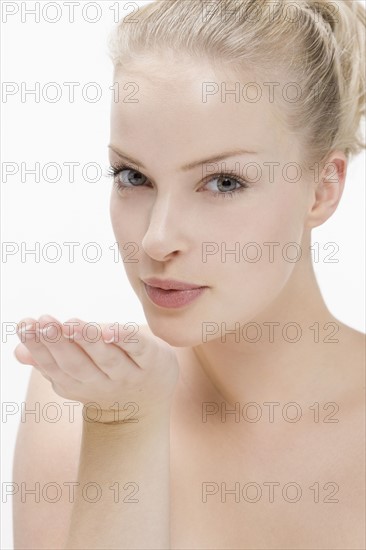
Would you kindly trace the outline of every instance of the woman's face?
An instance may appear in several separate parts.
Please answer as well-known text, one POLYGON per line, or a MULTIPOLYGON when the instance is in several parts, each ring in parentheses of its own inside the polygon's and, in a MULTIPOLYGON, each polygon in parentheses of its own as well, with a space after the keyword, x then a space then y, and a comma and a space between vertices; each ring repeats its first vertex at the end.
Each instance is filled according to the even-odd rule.
POLYGON ((127 187, 119 190, 113 185, 110 206, 111 220, 128 278, 143 307, 147 321, 153 333, 176 347, 199 345, 209 322, 220 331, 207 339, 219 338, 222 324, 232 330, 237 322, 244 324, 270 310, 270 306, 289 280, 297 264, 290 261, 299 255, 310 205, 310 187, 295 167, 301 160, 301 151, 298 144, 278 121, 265 89, 259 102, 250 102, 241 95, 237 103, 233 93, 225 95, 225 90, 234 90, 237 79, 217 76, 208 68, 199 67, 172 79, 169 67, 162 65, 158 73, 160 83, 154 82, 154 75, 141 65, 136 72, 116 74, 115 81, 119 83, 119 98, 112 102, 110 152, 110 164, 117 165, 128 161, 118 155, 117 150, 136 162, 114 179, 127 187), (147 295, 143 281, 147 277, 173 279, 208 287, 199 297, 185 307, 167 308, 155 305, 147 295), (226 153, 228 157, 216 162, 205 162, 205 160, 226 153), (236 171, 225 178, 219 178, 219 172, 236 171), (249 153, 229 153, 236 150, 245 150, 249 153), (244 180, 245 188, 240 187, 240 177, 244 180), (205 90, 217 92, 205 95, 205 90), (165 68, 166 80, 161 78, 165 68), (184 168, 188 163, 196 166, 184 168))

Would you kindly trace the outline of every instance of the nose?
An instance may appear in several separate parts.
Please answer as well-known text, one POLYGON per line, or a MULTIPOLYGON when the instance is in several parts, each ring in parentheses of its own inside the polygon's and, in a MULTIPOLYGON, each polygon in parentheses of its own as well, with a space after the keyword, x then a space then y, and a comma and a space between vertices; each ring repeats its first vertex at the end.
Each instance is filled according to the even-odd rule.
POLYGON ((157 198, 152 206, 148 222, 148 227, 142 241, 142 249, 153 259, 159 261, 164 261, 184 250, 186 239, 182 221, 185 214, 181 198, 167 194, 157 198))

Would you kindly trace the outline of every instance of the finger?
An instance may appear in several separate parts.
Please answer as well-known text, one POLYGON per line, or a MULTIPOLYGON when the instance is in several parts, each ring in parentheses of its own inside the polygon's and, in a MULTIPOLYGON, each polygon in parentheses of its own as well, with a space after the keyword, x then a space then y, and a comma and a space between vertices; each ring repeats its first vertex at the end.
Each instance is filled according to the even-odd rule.
POLYGON ((18 344, 14 350, 13 353, 16 359, 21 363, 28 365, 34 366, 38 366, 36 362, 29 351, 24 344, 18 344))
POLYGON ((18 324, 18 329, 17 333, 22 343, 21 345, 25 347, 31 355, 35 364, 31 363, 35 367, 48 379, 51 379, 61 385, 66 384, 70 384, 72 381, 71 377, 62 371, 58 366, 54 358, 47 348, 42 344, 37 327, 39 328, 39 322, 31 318, 27 318, 18 324))
POLYGON ((168 344, 153 334, 147 325, 139 325, 130 322, 124 324, 116 323, 104 326, 102 331, 103 339, 124 351, 132 360, 136 365, 142 369, 147 369, 152 367, 154 362, 157 364, 164 349, 164 353, 171 348, 168 344), (155 362, 151 359, 155 356, 155 362))
POLYGON ((19 344, 15 349, 13 353, 17 360, 22 363, 28 365, 35 367, 42 376, 46 379, 52 383, 52 379, 48 376, 39 364, 35 361, 27 348, 23 344, 19 344))
POLYGON ((63 330, 63 325, 50 315, 43 316, 39 319, 40 329, 40 340, 46 346, 61 370, 72 378, 83 383, 94 382, 103 383, 109 380, 107 375, 102 371, 98 367, 79 345, 77 341, 65 337, 63 330))
POLYGON ((72 319, 62 324, 65 326, 66 332, 69 325, 74 328, 68 332, 73 333, 72 337, 97 366, 102 371, 113 381, 121 380, 125 376, 133 377, 133 371, 138 372, 141 370, 123 350, 117 346, 113 346, 105 342, 102 337, 102 330, 106 325, 100 324, 93 322, 85 322, 79 319, 72 319))
POLYGON ((50 379, 45 373, 41 366, 36 362, 31 354, 27 348, 24 344, 19 344, 15 349, 13 353, 17 360, 21 363, 35 367, 43 376, 49 380, 50 379))

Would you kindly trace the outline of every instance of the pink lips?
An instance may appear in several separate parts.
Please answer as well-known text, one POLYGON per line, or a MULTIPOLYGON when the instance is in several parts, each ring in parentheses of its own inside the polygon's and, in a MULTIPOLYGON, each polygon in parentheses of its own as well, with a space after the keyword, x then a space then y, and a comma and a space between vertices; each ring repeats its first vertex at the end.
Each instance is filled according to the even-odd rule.
POLYGON ((165 280, 156 278, 147 278, 142 280, 150 286, 160 288, 166 290, 188 290, 200 288, 204 287, 204 285, 198 285, 191 283, 186 283, 181 281, 170 279, 165 280))
POLYGON ((148 278, 143 281, 146 292, 151 301, 156 305, 167 308, 174 308, 181 307, 190 303, 201 295, 207 287, 170 279, 169 280, 165 280, 154 278, 148 278))

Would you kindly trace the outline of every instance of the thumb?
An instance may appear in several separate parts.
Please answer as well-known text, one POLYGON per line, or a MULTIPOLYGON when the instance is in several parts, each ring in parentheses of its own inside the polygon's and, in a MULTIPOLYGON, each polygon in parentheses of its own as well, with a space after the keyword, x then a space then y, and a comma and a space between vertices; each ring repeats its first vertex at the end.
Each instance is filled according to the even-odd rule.
POLYGON ((38 366, 36 362, 31 354, 27 348, 22 344, 18 344, 16 348, 13 350, 13 354, 17 360, 21 363, 33 366, 38 366))
POLYGON ((147 325, 138 325, 132 322, 128 322, 124 324, 118 323, 102 325, 102 339, 108 344, 115 345, 124 351, 137 365, 143 369, 151 367, 152 363, 152 356, 158 356, 162 346, 158 343, 160 339, 153 334, 147 325))

